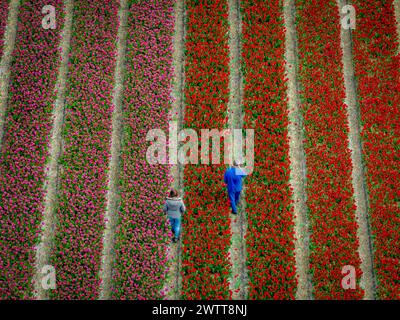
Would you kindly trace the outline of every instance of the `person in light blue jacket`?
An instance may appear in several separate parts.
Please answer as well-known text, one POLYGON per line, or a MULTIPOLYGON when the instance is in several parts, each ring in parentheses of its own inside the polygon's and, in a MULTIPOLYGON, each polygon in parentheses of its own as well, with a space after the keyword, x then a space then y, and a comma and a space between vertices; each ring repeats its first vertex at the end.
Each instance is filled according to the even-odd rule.
POLYGON ((228 196, 231 204, 232 214, 237 214, 237 206, 240 200, 240 196, 243 186, 242 180, 246 176, 246 172, 240 167, 240 163, 235 160, 232 167, 227 169, 224 175, 224 181, 227 186, 228 196))
POLYGON ((175 189, 171 189, 169 195, 166 199, 163 210, 167 215, 169 219, 174 236, 172 240, 173 242, 177 242, 179 239, 181 231, 181 216, 186 210, 185 206, 182 199, 180 198, 178 193, 175 189))

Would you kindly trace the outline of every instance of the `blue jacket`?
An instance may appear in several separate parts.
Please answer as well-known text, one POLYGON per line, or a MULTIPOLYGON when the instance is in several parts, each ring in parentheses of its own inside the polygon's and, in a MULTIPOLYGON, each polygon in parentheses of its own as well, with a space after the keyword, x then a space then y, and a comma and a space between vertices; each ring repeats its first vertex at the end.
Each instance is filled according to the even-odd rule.
POLYGON ((229 167, 226 171, 224 175, 224 182, 227 184, 228 192, 240 192, 242 189, 242 180, 246 174, 241 168, 229 167))

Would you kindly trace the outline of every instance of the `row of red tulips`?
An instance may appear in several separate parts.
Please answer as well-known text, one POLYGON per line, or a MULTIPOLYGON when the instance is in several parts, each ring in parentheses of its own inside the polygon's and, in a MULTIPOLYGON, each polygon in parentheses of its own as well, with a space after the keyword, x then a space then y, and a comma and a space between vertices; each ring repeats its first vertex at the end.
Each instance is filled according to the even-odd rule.
POLYGON ((170 84, 172 72, 172 42, 174 21, 173 0, 160 0, 155 2, 141 1, 130 5, 129 11, 124 94, 124 129, 121 171, 121 185, 120 189, 122 200, 116 236, 116 260, 113 290, 114 299, 158 299, 163 297, 162 287, 165 279, 167 261, 166 250, 172 236, 167 219, 161 209, 170 183, 168 175, 170 167, 162 164, 152 165, 146 162, 146 150, 150 143, 146 141, 146 135, 149 130, 158 128, 168 133, 168 110, 171 106, 170 101, 170 84))
POLYGON ((397 52, 400 39, 396 38, 396 24, 393 1, 380 1, 376 0, 364 1, 355 0, 354 4, 357 12, 357 26, 354 32, 354 59, 360 103, 360 113, 363 126, 362 134, 364 157, 366 168, 366 178, 369 195, 370 214, 373 238, 375 269, 378 282, 378 298, 385 299, 400 299, 400 235, 399 142, 400 132, 399 117, 400 95, 400 57, 397 52))
POLYGON ((350 151, 348 147, 348 125, 344 101, 345 95, 343 74, 342 55, 340 44, 340 17, 336 1, 298 0, 296 4, 297 8, 297 27, 299 50, 299 75, 302 88, 301 95, 306 137, 305 146, 307 169, 307 201, 311 230, 311 242, 310 265, 313 277, 314 295, 316 299, 357 299, 363 297, 363 291, 359 286, 354 290, 345 290, 342 286, 342 268, 347 265, 356 267, 357 283, 359 283, 361 272, 358 251, 357 225, 355 219, 355 208, 351 178, 352 163, 350 151))
POLYGON ((67 93, 63 129, 63 148, 59 163, 60 169, 58 202, 56 243, 51 256, 51 264, 55 267, 57 274, 57 289, 51 292, 52 298, 67 299, 97 299, 100 281, 98 276, 102 250, 102 237, 104 229, 104 214, 106 203, 106 195, 107 175, 110 150, 113 81, 115 66, 116 40, 118 24, 118 2, 74 1, 74 14, 68 71, 67 93))
MULTIPOLYGON (((230 268, 228 253, 231 238, 229 218, 229 210, 223 182, 224 165, 198 165, 186 165, 184 172, 185 197, 188 210, 183 221, 182 286, 182 299, 225 299, 230 297, 228 279, 230 268)), ((229 28, 227 19, 228 15, 227 0, 205 1, 188 0, 187 5, 186 71, 185 97, 186 101, 184 122, 187 127, 195 129, 198 133, 201 128, 222 130, 227 120, 226 113, 228 100, 229 62, 228 34, 229 28)))
POLYGON ((246 237, 247 261, 249 272, 249 299, 293 299, 296 291, 293 219, 289 183, 288 136, 287 132, 288 118, 285 81, 284 76, 284 42, 285 36, 282 1, 276 0, 267 2, 260 0, 249 2, 241 2, 242 17, 243 67, 245 83, 243 103, 245 114, 245 127, 255 129, 254 154, 254 170, 246 182, 247 188, 246 195, 248 222, 248 229, 246 237))
MULTIPOLYGON (((0 298, 22 298, 26 299, 32 297, 32 277, 34 272, 35 254, 35 245, 38 244, 43 205, 43 186, 46 160, 48 155, 49 136, 52 123, 51 114, 55 95, 54 90, 60 57, 57 48, 60 41, 60 29, 53 30, 44 30, 41 25, 41 20, 37 18, 37 14, 48 1, 25 2, 20 6, 18 19, 18 29, 13 56, 8 102, 6 112, 4 135, 1 148, 0 167, 0 298)), ((56 0, 51 3, 58 12, 62 12, 62 0, 56 0)), ((62 25, 62 17, 57 16, 59 29, 62 25)), ((2 11, 2 16, 6 17, 7 13, 2 11)))

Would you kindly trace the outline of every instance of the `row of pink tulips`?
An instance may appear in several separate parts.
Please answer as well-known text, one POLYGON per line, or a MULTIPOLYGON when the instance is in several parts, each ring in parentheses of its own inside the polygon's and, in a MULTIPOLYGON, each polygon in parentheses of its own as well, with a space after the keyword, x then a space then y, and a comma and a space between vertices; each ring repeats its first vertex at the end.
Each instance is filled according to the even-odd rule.
POLYGON ((1 0, 0 3, 0 58, 1 56, 3 51, 4 39, 4 35, 7 23, 8 7, 8 0, 1 0))
MULTIPOLYGON (((60 57, 58 49, 62 24, 61 17, 57 16, 60 25, 56 30, 42 28, 41 21, 36 15, 47 2, 39 0, 32 2, 25 2, 20 6, 18 20, 18 28, 13 55, 13 60, 5 122, 4 135, 0 152, 0 294, 0 298, 32 298, 32 279, 34 271, 35 255, 35 245, 38 244, 43 205, 43 186, 51 125, 52 125, 51 113, 55 96, 54 89, 60 57)), ((53 0, 52 5, 56 8, 56 12, 62 12, 62 0, 53 0)), ((6 11, 1 11, 2 18, 7 15, 6 11)), ((2 19, 2 28, 4 23, 2 19)))
POLYGON ((168 165, 150 165, 146 160, 146 150, 151 144, 145 140, 148 130, 159 128, 168 133, 168 110, 170 106, 170 85, 172 73, 172 41, 174 21, 173 0, 162 0, 154 2, 142 1, 132 4, 129 9, 124 102, 124 125, 121 180, 120 190, 122 199, 117 230, 116 247, 116 257, 113 294, 116 299, 154 299, 163 297, 162 289, 166 275, 167 255, 167 243, 171 235, 166 217, 162 211, 163 203, 170 183, 168 165))
POLYGON ((74 1, 74 12, 71 42, 64 124, 62 133, 63 141, 63 148, 59 163, 60 167, 58 205, 56 214, 57 222, 56 242, 52 252, 51 261, 57 272, 57 289, 51 292, 51 297, 61 299, 97 299, 99 292, 99 272, 102 250, 102 239, 104 228, 104 215, 106 203, 107 172, 110 154, 111 122, 113 108, 112 100, 116 59, 116 41, 118 26, 118 2, 88 1, 74 1))

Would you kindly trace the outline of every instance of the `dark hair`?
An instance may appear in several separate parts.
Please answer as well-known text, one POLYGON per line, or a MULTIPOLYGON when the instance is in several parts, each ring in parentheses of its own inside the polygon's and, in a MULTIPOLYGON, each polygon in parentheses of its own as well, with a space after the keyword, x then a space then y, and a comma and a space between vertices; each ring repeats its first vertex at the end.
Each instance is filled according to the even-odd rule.
POLYGON ((178 193, 175 189, 171 189, 169 195, 169 197, 174 198, 174 197, 178 197, 179 194, 178 193))

